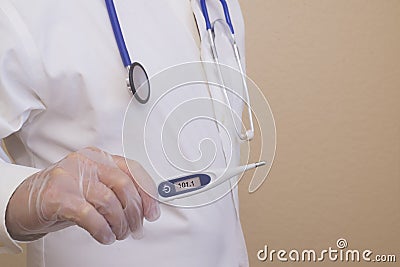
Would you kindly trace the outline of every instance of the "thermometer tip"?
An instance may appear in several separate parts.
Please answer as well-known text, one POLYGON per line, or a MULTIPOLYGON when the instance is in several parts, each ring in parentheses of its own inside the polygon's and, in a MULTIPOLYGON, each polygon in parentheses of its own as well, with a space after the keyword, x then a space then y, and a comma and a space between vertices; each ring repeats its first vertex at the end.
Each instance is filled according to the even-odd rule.
POLYGON ((256 168, 263 166, 267 165, 265 164, 267 163, 263 161, 261 162, 257 162, 256 164, 256 168))

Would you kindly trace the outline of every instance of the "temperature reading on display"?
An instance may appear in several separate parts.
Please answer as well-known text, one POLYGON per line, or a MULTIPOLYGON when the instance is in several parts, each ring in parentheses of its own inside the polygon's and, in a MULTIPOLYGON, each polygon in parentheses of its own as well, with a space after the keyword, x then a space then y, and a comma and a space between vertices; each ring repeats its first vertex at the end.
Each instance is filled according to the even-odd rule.
POLYGON ((199 177, 195 177, 190 179, 184 180, 177 182, 174 183, 176 192, 179 192, 196 188, 201 187, 201 182, 199 177))

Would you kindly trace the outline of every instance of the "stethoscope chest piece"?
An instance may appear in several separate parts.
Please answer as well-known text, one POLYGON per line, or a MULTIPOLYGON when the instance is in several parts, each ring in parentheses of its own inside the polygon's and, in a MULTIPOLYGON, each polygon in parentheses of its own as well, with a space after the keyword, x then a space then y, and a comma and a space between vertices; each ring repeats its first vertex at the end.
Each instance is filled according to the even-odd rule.
POLYGON ((127 86, 129 90, 140 104, 145 104, 149 101, 150 97, 150 84, 149 79, 144 67, 139 63, 137 62, 133 62, 128 68, 128 73, 127 86))
POLYGON ((121 57, 123 64, 128 72, 127 85, 128 89, 133 95, 140 104, 145 104, 149 101, 150 95, 150 86, 147 74, 144 67, 140 63, 136 62, 132 62, 127 48, 125 42, 122 32, 113 0, 105 0, 107 10, 109 15, 110 21, 115 38, 121 57))

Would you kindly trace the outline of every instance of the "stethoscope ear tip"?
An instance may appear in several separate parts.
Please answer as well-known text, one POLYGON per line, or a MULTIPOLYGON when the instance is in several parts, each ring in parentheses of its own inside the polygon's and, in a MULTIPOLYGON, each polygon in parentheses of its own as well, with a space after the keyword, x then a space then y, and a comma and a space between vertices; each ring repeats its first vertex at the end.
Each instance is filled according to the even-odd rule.
POLYGON ((241 139, 245 141, 251 141, 254 137, 254 131, 252 130, 247 130, 245 134, 241 134, 241 139))
POLYGON ((246 130, 246 135, 248 140, 251 141, 254 137, 254 131, 250 130, 248 130, 247 132, 246 130))

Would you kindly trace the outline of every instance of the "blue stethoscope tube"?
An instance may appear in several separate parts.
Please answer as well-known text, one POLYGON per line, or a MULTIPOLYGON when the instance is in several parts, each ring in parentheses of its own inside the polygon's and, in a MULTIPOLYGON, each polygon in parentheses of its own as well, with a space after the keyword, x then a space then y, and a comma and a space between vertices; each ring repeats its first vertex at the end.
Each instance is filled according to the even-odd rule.
POLYGON ((111 24, 114 34, 117 45, 124 65, 126 67, 130 66, 132 62, 131 61, 122 32, 118 18, 115 7, 113 1, 114 0, 105 0, 106 5, 108 12, 111 24))
MULTIPOLYGON (((228 5, 227 4, 226 0, 220 0, 221 4, 223 8, 226 21, 226 22, 228 25, 232 34, 235 34, 234 28, 231 19, 228 5)), ((200 0, 200 3, 202 11, 205 21, 207 30, 211 30, 212 29, 212 25, 210 20, 206 2, 206 0, 200 0)))
POLYGON ((122 32, 113 0, 105 0, 106 5, 110 21, 123 64, 127 68, 128 76, 126 81, 128 89, 133 95, 140 104, 145 104, 149 101, 150 95, 150 85, 147 73, 143 66, 137 62, 132 63, 130 57, 122 32), (142 84, 138 84, 137 81, 142 81, 142 84), (137 90, 140 90, 140 94, 139 94, 137 90))

